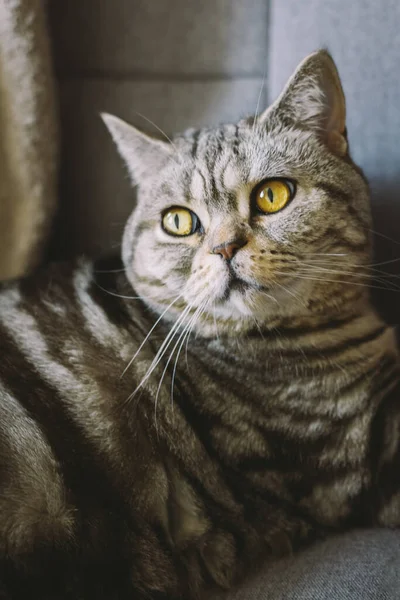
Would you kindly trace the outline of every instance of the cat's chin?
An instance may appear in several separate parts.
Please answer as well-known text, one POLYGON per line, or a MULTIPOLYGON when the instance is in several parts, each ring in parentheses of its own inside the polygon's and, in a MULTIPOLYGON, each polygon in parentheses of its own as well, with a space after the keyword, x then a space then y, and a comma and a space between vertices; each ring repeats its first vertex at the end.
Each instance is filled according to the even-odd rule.
POLYGON ((253 287, 245 282, 239 281, 230 287, 229 294, 226 298, 215 303, 215 315, 217 328, 222 331, 227 330, 227 332, 231 331, 236 333, 248 331, 259 325, 267 325, 271 320, 275 320, 277 311, 277 306, 275 298, 266 294, 261 290, 253 287))

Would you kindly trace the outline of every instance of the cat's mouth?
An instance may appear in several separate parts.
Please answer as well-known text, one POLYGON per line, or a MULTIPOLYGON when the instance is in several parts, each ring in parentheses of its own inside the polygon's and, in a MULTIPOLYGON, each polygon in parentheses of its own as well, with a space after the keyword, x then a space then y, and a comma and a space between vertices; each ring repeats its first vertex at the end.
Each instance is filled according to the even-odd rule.
POLYGON ((229 274, 227 280, 225 289, 222 296, 220 299, 224 303, 231 298, 233 293, 238 294, 242 296, 246 296, 250 290, 251 291, 260 290, 262 287, 253 281, 249 281, 237 274, 233 268, 229 268, 229 274))
POLYGON ((227 290, 228 293, 234 291, 244 292, 245 291, 251 287, 247 282, 243 280, 236 276, 232 276, 230 280, 228 285, 227 290))
POLYGON ((238 292, 243 294, 249 290, 257 287, 252 284, 238 276, 233 272, 231 272, 228 283, 226 288, 224 300, 228 299, 232 292, 238 292))

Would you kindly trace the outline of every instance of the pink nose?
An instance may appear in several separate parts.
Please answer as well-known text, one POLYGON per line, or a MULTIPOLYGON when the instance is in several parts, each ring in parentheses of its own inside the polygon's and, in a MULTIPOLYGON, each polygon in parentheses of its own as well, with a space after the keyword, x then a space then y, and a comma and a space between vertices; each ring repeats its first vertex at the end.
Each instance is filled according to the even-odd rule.
POLYGON ((220 254, 225 260, 230 261, 239 249, 243 247, 247 242, 243 240, 233 240, 235 241, 228 242, 217 246, 213 248, 212 253, 215 254, 220 254))

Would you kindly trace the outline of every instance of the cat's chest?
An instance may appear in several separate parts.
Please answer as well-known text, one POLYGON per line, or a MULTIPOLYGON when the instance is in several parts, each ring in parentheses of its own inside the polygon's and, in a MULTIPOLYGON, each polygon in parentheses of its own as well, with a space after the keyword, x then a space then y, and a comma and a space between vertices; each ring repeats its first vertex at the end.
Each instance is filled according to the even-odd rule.
POLYGON ((342 370, 314 371, 298 364, 274 365, 274 360, 269 360, 268 353, 262 354, 252 350, 231 356, 216 354, 213 348, 188 356, 187 363, 175 372, 175 400, 178 411, 182 411, 195 438, 199 439, 208 456, 216 457, 227 479, 240 489, 254 489, 256 493, 272 494, 296 505, 300 505, 323 522, 332 524, 346 517, 351 509, 351 501, 369 481, 366 466, 369 432, 375 408, 369 403, 368 382, 356 390, 350 388, 342 370))

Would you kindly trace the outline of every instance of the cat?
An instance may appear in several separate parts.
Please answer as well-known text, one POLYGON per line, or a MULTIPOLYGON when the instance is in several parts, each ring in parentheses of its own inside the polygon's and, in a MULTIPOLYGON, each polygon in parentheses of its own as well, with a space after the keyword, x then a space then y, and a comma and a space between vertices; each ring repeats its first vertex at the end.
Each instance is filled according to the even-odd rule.
POLYGON ((279 98, 262 114, 234 124, 186 132, 167 141, 150 137, 110 114, 103 117, 138 189, 137 204, 124 230, 121 266, 86 259, 44 267, 35 276, 1 286, 0 306, 0 597, 8 599, 74 600, 177 599, 211 598, 215 590, 230 589, 266 560, 289 552, 333 532, 359 526, 398 526, 400 522, 400 360, 393 329, 386 325, 373 306, 368 285, 371 268, 371 226, 369 188, 363 173, 350 159, 346 132, 345 101, 336 66, 328 52, 322 49, 306 58, 291 77, 279 98))

